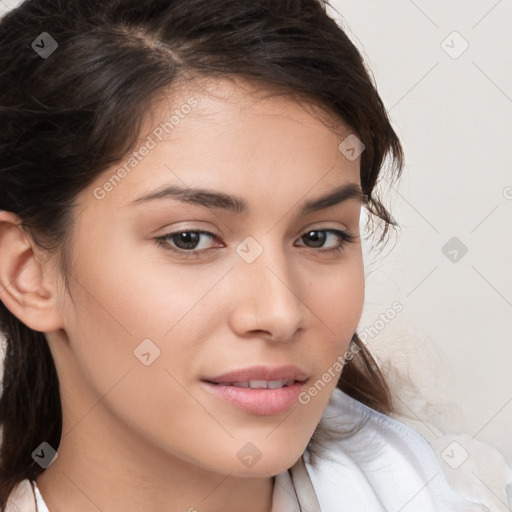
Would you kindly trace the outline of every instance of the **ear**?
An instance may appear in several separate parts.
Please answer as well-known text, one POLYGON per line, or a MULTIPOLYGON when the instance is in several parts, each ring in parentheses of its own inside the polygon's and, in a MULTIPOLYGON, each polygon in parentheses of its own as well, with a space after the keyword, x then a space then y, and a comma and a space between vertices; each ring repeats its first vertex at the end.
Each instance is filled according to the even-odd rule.
POLYGON ((0 211, 0 299, 5 305, 20 321, 33 330, 43 332, 50 332, 63 328, 63 323, 60 313, 57 308, 57 285, 53 269, 50 265, 43 262, 40 254, 32 246, 24 230, 18 217, 10 212, 0 211))

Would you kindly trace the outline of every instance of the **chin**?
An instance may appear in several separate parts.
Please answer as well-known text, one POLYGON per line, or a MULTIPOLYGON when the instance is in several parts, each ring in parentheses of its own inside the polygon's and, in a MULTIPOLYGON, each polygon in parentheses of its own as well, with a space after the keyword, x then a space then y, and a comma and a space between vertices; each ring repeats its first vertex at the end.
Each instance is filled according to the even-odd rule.
POLYGON ((261 453, 261 458, 257 459, 257 454, 251 462, 249 456, 242 456, 242 461, 236 461, 238 463, 229 467, 227 472, 234 476, 244 478, 267 478, 278 474, 289 469, 300 457, 304 451, 300 449, 292 450, 288 446, 287 449, 277 449, 273 452, 266 455, 261 453))

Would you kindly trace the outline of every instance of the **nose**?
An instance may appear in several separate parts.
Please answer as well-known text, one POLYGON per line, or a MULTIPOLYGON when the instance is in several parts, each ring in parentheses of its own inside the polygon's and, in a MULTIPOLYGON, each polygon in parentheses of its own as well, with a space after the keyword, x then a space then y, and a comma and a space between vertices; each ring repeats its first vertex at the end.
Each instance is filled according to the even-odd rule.
POLYGON ((231 327, 235 333, 242 337, 254 336, 263 333, 270 339, 276 341, 286 341, 292 339, 300 329, 304 327, 305 314, 307 310, 300 280, 298 273, 291 267, 282 249, 272 249, 266 246, 258 258, 250 264, 241 258, 236 262, 232 277, 235 283, 230 321, 231 327))

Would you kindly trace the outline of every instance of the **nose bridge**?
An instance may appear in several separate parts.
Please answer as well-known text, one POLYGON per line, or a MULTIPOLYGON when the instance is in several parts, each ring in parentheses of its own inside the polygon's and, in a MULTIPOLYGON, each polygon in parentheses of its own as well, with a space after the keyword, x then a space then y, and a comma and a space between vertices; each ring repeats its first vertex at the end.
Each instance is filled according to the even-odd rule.
POLYGON ((301 324, 304 312, 304 306, 299 279, 281 242, 270 234, 264 237, 259 236, 259 241, 252 237, 248 237, 238 246, 236 250, 240 258, 236 265, 236 277, 239 287, 238 301, 235 307, 237 311, 246 321, 244 329, 249 330, 265 330, 277 337, 284 337, 291 336, 301 324))

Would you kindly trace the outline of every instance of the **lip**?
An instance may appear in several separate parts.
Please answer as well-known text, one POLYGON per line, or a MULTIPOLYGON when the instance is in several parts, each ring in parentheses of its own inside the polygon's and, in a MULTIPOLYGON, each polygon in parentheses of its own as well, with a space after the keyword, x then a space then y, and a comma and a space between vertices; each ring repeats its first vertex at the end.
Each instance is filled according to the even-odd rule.
POLYGON ((258 365, 232 371, 219 376, 202 379, 202 384, 205 390, 231 405, 237 408, 253 414, 262 415, 276 415, 287 411, 292 405, 298 401, 298 397, 305 388, 308 375, 295 365, 288 365, 276 367, 258 365), (251 381, 249 380, 263 380, 267 381, 278 380, 289 380, 295 382, 285 387, 274 389, 257 389, 231 386, 226 384, 251 381))
POLYGON ((206 390, 227 403, 237 408, 253 414, 262 415, 277 415, 286 411, 297 402, 300 394, 307 385, 303 382, 296 381, 292 385, 276 389, 261 389, 243 388, 203 381, 202 384, 206 390))
POLYGON ((202 381, 219 384, 226 383, 245 382, 251 380, 285 380, 304 381, 308 378, 307 374, 295 365, 287 365, 276 367, 271 367, 263 365, 257 365, 251 367, 235 370, 219 376, 204 378, 202 381))

